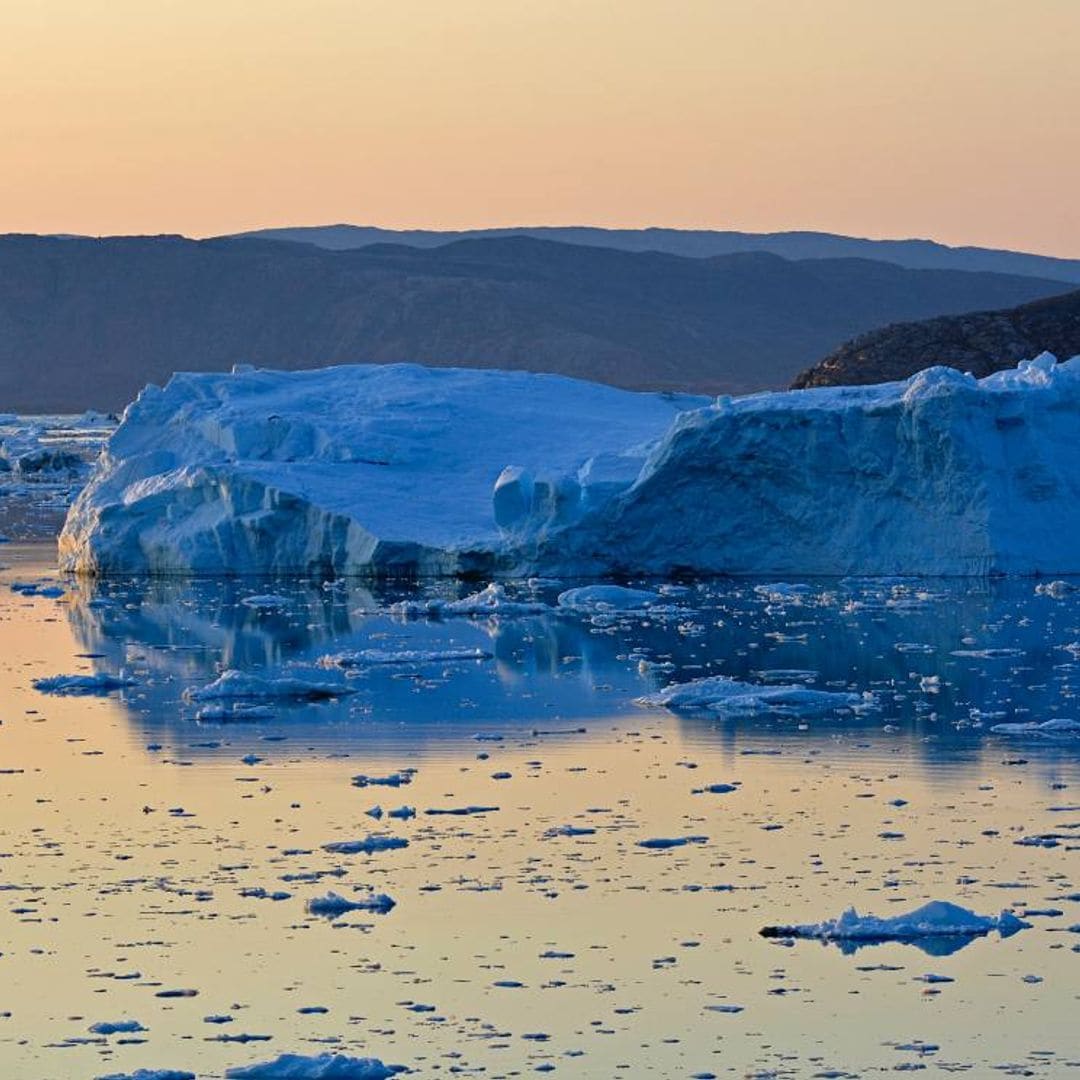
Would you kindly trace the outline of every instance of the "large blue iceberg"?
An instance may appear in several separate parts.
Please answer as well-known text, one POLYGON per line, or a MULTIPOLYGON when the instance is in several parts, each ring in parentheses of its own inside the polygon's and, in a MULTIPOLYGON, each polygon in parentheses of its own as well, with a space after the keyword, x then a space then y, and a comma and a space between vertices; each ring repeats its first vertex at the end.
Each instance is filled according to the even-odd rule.
POLYGON ((955 575, 1080 573, 1080 357, 1063 364, 1047 354, 981 380, 940 366, 901 382, 867 387, 824 388, 712 400, 679 395, 634 393, 556 376, 401 365, 341 367, 295 373, 243 370, 228 374, 180 374, 163 389, 151 386, 131 405, 66 521, 59 545, 63 568, 86 573, 312 574, 385 576, 557 574, 561 575, 778 574, 955 575))

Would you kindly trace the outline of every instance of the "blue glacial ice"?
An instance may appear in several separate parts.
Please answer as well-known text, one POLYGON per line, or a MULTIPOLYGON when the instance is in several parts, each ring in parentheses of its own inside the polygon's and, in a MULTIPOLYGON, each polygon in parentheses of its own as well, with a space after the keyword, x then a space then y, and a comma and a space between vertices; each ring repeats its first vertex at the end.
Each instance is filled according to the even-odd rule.
MULTIPOLYGON (((716 400, 629 392, 555 376, 410 366, 355 366, 293 373, 177 374, 164 389, 149 387, 130 408, 66 521, 60 544, 63 568, 89 573, 271 573, 375 576, 670 573, 1030 575, 1080 573, 1080 424, 1080 357, 1061 364, 1046 354, 980 380, 949 368, 930 368, 904 382, 864 387, 822 388, 716 400)), ((499 596, 478 594, 476 607, 497 608, 499 596)))
POLYGON ((325 1053, 313 1056, 283 1054, 271 1061, 227 1070, 225 1075, 232 1080, 385 1080, 405 1070, 400 1066, 386 1065, 380 1060, 372 1058, 355 1058, 340 1054, 325 1053))

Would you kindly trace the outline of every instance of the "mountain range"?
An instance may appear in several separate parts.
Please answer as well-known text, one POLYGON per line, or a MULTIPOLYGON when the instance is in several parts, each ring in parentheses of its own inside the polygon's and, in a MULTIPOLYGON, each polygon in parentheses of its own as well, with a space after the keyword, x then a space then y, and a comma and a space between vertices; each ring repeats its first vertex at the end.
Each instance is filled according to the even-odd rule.
POLYGON ((651 251, 697 258, 751 252, 766 252, 790 259, 858 258, 889 262, 911 269, 943 269, 991 272, 1041 277, 1080 284, 1080 261, 1015 251, 968 246, 954 247, 924 239, 867 239, 813 231, 792 231, 761 233, 725 230, 690 230, 661 228, 619 229, 573 226, 524 227, 454 231, 424 230, 392 230, 369 226, 339 225, 273 228, 235 235, 309 243, 331 250, 348 250, 380 243, 394 243, 423 248, 437 247, 461 239, 488 239, 518 236, 627 251, 651 251))
POLYGON ((978 309, 998 308, 1062 292, 1070 284, 1047 278, 952 270, 911 270, 883 261, 847 258, 792 260, 762 251, 692 258, 651 251, 633 252, 517 236, 453 241, 434 248, 381 244, 337 251, 294 241, 222 238, 199 241, 176 237, 66 238, 10 235, 0 238, 0 410, 57 411, 123 407, 146 382, 163 382, 175 370, 223 370, 236 363, 299 369, 340 363, 414 361, 437 365, 525 368, 593 379, 628 388, 739 392, 786 386, 798 372, 854 335, 887 323, 978 309))

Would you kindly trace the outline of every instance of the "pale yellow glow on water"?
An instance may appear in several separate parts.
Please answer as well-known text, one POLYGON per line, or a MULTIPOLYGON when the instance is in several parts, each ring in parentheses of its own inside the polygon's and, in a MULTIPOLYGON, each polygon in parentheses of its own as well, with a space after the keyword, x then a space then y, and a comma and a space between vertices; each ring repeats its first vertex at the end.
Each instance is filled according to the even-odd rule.
POLYGON ((757 935, 763 924, 830 918, 850 903, 886 915, 937 897, 990 913, 1012 903, 1045 908, 1053 893, 1075 890, 1075 855, 1014 845, 1020 829, 1046 825, 1050 806, 1076 800, 1077 765, 1007 765, 992 748, 936 765, 912 737, 729 733, 650 712, 588 722, 584 737, 517 736, 481 745, 468 737, 368 749, 360 733, 334 757, 307 721, 294 740, 257 745, 258 763, 239 761, 251 738, 243 730, 192 724, 177 738, 175 718, 138 716, 140 698, 155 675, 128 649, 141 683, 117 699, 46 697, 29 688, 33 677, 92 668, 67 616, 68 599, 12 598, 7 583, 47 571, 47 551, 6 551, 13 568, 0 576, 0 681, 2 685, 0 809, 1 960, 0 1072, 7 1076, 86 1077, 144 1067, 187 1067, 207 1076, 285 1051, 370 1053, 435 1076, 457 1062, 503 1076, 550 1060, 564 1077, 672 1076, 781 1068, 805 1077, 831 1066, 858 1072, 919 1060, 919 1053, 885 1044, 937 1043, 930 1063, 968 1063, 976 1074, 1050 1048, 1062 1069, 1073 1031, 1076 993, 1073 935, 1048 933, 1049 920, 1004 942, 992 936, 944 958, 892 943, 851 955, 807 941, 786 949, 757 935), (352 897, 354 885, 391 894, 399 904, 388 916, 350 913, 338 927, 304 915, 303 902, 331 888, 352 897), (379 830, 409 837, 410 847, 369 857, 327 855, 320 845, 379 830), (86 1036, 90 1023, 126 1018, 147 1026, 146 1043, 59 1044, 86 1036), (408 787, 357 789, 350 776, 417 768, 408 787), (375 803, 418 807, 414 821, 376 824, 363 813, 375 803), (708 841, 661 853, 636 847, 642 837, 704 835, 708 841), (424 816, 425 807, 498 805, 497 812, 461 818, 424 816), (728 795, 693 795, 694 787, 723 780, 742 784, 728 795), (241 897, 242 887, 290 891, 281 902, 241 897), (281 876, 337 868, 345 876, 286 883, 281 876), (593 826, 592 836, 544 838, 549 827, 593 826), (268 1044, 206 1041, 240 1034, 274 1036, 268 1044), (915 980, 928 971, 957 979, 936 987, 915 980), (158 998, 158 991, 196 989, 196 997, 158 998), (229 1025, 204 1023, 212 1013, 232 1015, 229 1025), (147 749, 159 724, 163 749, 147 749))

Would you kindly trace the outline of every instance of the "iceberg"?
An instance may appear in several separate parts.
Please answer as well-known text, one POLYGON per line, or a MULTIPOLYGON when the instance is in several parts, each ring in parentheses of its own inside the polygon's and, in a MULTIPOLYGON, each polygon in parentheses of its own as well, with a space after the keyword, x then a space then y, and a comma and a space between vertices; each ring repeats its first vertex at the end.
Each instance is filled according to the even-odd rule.
POLYGON ((518 549, 546 530, 559 530, 633 483, 650 449, 680 411, 709 401, 688 395, 635 393, 560 376, 400 365, 350 365, 298 373, 258 370, 175 375, 165 388, 147 387, 129 408, 67 519, 60 543, 62 565, 83 573, 321 574, 394 576, 486 573, 513 564, 518 549))
MULTIPOLYGON (((684 574, 839 575, 1068 575, 1080 568, 1080 356, 1062 364, 1045 354, 980 380, 946 367, 931 367, 905 381, 874 386, 818 388, 717 399, 634 393, 558 376, 403 365, 338 367, 318 371, 175 375, 165 388, 148 387, 130 407, 67 518, 59 544, 62 568, 82 573, 322 574, 327 576, 646 577, 684 574)), ((505 614, 506 594, 494 589, 408 615, 505 614)))
POLYGON ((405 1071, 403 1066, 385 1065, 381 1060, 372 1058, 355 1058, 340 1054, 324 1053, 314 1056, 283 1054, 272 1061, 228 1069, 225 1074, 231 1080, 384 1080, 405 1071))
POLYGON ((862 916, 851 906, 837 918, 816 924, 766 927, 759 932, 765 937, 818 939, 826 942, 871 944, 888 941, 919 942, 925 939, 949 939, 956 945, 995 930, 1004 938, 1032 926, 1006 909, 996 916, 982 916, 960 906, 946 901, 932 901, 906 914, 890 917, 862 916))

